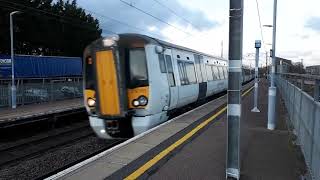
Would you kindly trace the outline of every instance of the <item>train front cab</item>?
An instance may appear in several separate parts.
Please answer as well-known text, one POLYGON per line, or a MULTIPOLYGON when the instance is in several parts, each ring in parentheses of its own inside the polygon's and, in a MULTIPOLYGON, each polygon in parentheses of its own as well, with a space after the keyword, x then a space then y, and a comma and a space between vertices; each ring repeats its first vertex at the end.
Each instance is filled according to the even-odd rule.
POLYGON ((99 137, 104 138, 130 137, 140 132, 134 132, 132 126, 133 116, 144 117, 149 114, 148 110, 149 98, 149 81, 145 46, 147 42, 140 38, 134 39, 131 37, 124 37, 120 39, 119 36, 110 36, 96 41, 91 44, 85 49, 84 56, 84 101, 89 117, 90 125, 99 137))

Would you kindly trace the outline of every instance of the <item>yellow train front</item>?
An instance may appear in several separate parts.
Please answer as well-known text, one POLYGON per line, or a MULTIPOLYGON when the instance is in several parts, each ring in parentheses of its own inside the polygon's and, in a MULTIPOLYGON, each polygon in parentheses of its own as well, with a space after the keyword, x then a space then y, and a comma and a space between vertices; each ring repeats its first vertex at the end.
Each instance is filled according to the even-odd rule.
MULTIPOLYGON (((89 117, 91 127, 99 137, 104 138, 131 137, 146 131, 167 120, 170 113, 195 102, 202 101, 206 98, 222 91, 225 91, 227 87, 227 61, 219 57, 212 56, 146 36, 137 34, 120 34, 118 35, 111 35, 97 40, 86 47, 84 54, 84 101, 89 117)), ((252 79, 253 75, 243 71, 243 80, 247 80, 252 79)))
MULTIPOLYGON (((128 137, 132 137, 134 133, 132 125, 132 117, 135 112, 133 109, 139 109, 143 110, 148 105, 149 91, 149 85, 145 53, 145 42, 141 39, 130 36, 124 37, 120 40, 118 35, 113 35, 98 40, 86 47, 84 54, 84 99, 86 108, 89 115, 90 125, 98 136, 102 138, 128 137)), ((141 112, 143 116, 148 115, 148 112, 141 112)))

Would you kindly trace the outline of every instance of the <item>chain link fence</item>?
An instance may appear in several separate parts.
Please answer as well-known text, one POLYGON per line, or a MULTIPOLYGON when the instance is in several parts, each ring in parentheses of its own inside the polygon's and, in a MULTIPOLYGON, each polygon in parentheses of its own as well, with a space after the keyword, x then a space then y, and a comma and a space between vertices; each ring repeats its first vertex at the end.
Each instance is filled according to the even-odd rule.
MULTIPOLYGON (((54 79, 50 80, 50 79, 34 81, 25 82, 21 83, 17 83, 17 105, 23 105, 37 103, 49 102, 61 100, 77 98, 81 98, 83 94, 82 91, 82 78, 67 78, 65 79, 54 79)), ((2 83, 0 86, 0 108, 9 107, 11 104, 11 83, 2 83)))
MULTIPOLYGON (((318 98, 310 96, 309 94, 296 86, 289 81, 287 76, 276 75, 277 85, 281 94, 283 98, 289 115, 290 123, 294 129, 294 133, 296 134, 298 142, 301 146, 301 148, 313 179, 320 180, 320 102, 318 102, 318 98)), ((319 92, 315 92, 315 94, 319 95, 319 92)))

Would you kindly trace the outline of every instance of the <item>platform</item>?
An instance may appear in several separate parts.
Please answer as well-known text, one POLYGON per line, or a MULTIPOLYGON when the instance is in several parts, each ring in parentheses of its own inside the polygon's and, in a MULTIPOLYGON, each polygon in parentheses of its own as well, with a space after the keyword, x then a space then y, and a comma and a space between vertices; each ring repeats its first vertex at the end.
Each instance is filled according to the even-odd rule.
MULTIPOLYGON (((227 132, 226 119, 226 95, 199 107, 189 112, 177 117, 158 127, 125 142, 113 148, 50 177, 47 179, 92 179, 150 179, 225 179, 226 145, 227 132)), ((303 160, 298 159, 296 150, 291 143, 290 138, 290 134, 286 127, 286 115, 284 106, 278 104, 278 119, 277 130, 271 131, 267 130, 267 84, 265 80, 260 81, 259 100, 259 105, 260 113, 255 113, 251 112, 253 102, 252 83, 243 88, 247 90, 243 93, 242 104, 241 143, 240 155, 241 157, 241 179, 250 179, 254 180, 259 179, 298 179, 305 167, 303 160)))
POLYGON ((4 127, 9 126, 16 124, 27 123, 26 119, 38 119, 44 116, 52 115, 55 114, 71 112, 80 110, 84 110, 83 100, 79 98, 75 99, 71 99, 51 102, 38 104, 32 104, 20 106, 15 109, 8 108, 2 109, 0 109, 0 127, 4 127))

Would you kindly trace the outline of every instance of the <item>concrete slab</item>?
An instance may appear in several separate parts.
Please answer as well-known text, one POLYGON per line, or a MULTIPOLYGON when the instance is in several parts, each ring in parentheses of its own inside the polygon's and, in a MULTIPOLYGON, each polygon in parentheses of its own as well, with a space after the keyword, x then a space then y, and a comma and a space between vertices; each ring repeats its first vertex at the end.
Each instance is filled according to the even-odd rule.
POLYGON ((159 144, 167 139, 172 136, 172 132, 166 131, 154 131, 156 132, 147 135, 143 138, 137 140, 136 142, 146 144, 153 145, 155 146, 159 144))
POLYGON ((151 145, 150 145, 137 142, 133 142, 135 143, 131 143, 120 149, 110 154, 111 155, 116 156, 118 157, 132 160, 136 159, 149 150, 155 146, 151 145))
POLYGON ((74 179, 79 180, 84 180, 97 179, 101 180, 110 175, 120 168, 124 166, 123 165, 109 162, 110 161, 100 160, 96 161, 96 163, 91 165, 89 170, 88 168, 81 169, 81 171, 76 171, 65 176, 60 179, 70 180, 74 179))

